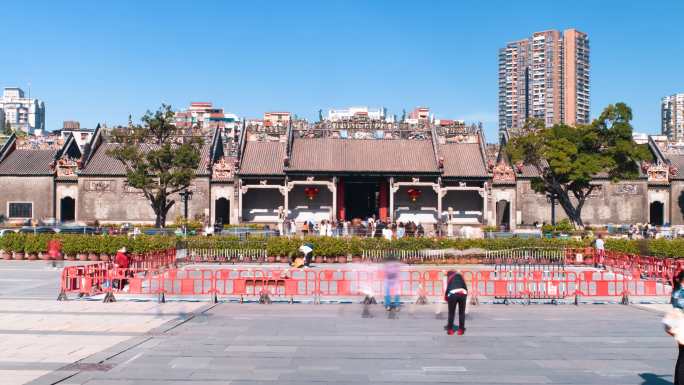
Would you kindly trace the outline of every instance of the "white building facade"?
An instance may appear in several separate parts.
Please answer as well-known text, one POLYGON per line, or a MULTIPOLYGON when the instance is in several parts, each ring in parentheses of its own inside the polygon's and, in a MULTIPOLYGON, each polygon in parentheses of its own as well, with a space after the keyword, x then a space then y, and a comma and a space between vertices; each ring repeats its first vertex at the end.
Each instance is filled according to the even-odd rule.
POLYGON ((14 130, 20 130, 28 133, 32 133, 36 130, 45 131, 45 103, 38 99, 27 98, 21 88, 15 87, 6 87, 0 100, 0 108, 4 113, 3 119, 6 125, 9 123, 10 128, 14 130))

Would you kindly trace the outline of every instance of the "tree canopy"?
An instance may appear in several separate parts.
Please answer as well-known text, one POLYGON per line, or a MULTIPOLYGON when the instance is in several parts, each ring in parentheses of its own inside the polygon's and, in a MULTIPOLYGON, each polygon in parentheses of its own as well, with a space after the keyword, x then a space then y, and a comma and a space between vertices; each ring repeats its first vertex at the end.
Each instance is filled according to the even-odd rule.
POLYGON ((176 202, 171 196, 188 188, 195 176, 195 171, 200 163, 200 149, 202 145, 202 138, 181 136, 174 123, 174 113, 169 105, 164 104, 155 112, 148 111, 142 118, 142 125, 134 125, 129 123, 128 127, 112 130, 111 141, 119 145, 107 153, 118 160, 125 166, 128 185, 134 188, 140 189, 149 202, 155 213, 157 227, 165 226, 167 214, 176 202))
POLYGON ((637 145, 632 138, 632 110, 624 103, 616 103, 605 108, 601 115, 589 125, 579 125, 575 127, 559 124, 544 129, 543 122, 536 120, 529 121, 522 135, 513 137, 506 146, 506 150, 512 161, 533 166, 540 175, 531 182, 535 191, 545 193, 557 200, 569 218, 578 226, 583 226, 581 212, 587 198, 598 186, 591 183, 596 176, 609 178, 614 181, 638 178, 641 160, 650 160, 652 157, 646 145, 637 145))

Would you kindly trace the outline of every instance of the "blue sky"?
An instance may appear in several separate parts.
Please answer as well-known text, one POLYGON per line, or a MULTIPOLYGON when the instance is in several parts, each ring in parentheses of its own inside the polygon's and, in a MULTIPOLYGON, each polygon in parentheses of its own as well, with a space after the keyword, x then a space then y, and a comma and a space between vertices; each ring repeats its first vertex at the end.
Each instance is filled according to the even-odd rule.
POLYGON ((497 140, 497 50, 507 42, 526 37, 536 30, 576 28, 589 34, 591 47, 591 111, 594 118, 606 104, 623 101, 633 107, 635 130, 654 134, 660 130, 660 97, 684 90, 684 27, 684 2, 680 0, 638 1, 421 1, 117 1, 17 1, 4 3, 0 26, 4 34, 0 68, 0 86, 31 86, 31 94, 46 101, 48 130, 60 128, 62 120, 78 120, 88 128, 99 122, 125 123, 129 114, 136 118, 165 101, 180 109, 193 101, 209 101, 241 116, 256 117, 269 110, 283 110, 314 119, 319 109, 358 105, 385 106, 400 116, 402 109, 426 104, 440 117, 484 121, 488 141, 497 140))

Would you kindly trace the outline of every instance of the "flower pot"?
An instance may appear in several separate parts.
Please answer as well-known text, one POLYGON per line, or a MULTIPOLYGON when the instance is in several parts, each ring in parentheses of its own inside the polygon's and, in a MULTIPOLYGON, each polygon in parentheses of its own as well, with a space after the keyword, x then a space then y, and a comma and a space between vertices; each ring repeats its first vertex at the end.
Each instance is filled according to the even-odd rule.
POLYGON ((88 254, 84 253, 78 253, 78 255, 77 256, 79 261, 88 261, 88 254))
POLYGON ((357 263, 361 263, 363 259, 362 256, 354 255, 356 256, 352 256, 352 262, 357 263))
POLYGON ((275 263, 276 261, 276 257, 274 256, 267 256, 266 261, 269 263, 275 263))
POLYGON ((67 254, 63 255, 64 259, 68 261, 72 261, 76 260, 76 255, 72 254, 67 254))
POLYGON ((593 265, 594 263, 594 258, 592 257, 585 257, 584 260, 584 264, 587 265, 593 265))
POLYGON ((38 255, 35 253, 28 253, 28 254, 26 259, 31 260, 36 260, 38 259, 38 255))
POLYGON ((38 254, 38 258, 41 260, 47 260, 51 259, 48 253, 41 252, 38 254))
POLYGON ((101 254, 100 255, 100 261, 107 262, 109 262, 111 259, 110 255, 106 254, 107 253, 103 253, 101 254))
POLYGON ((314 257, 315 263, 321 264, 319 263, 323 263, 325 262, 325 258, 322 256, 316 256, 314 257))
POLYGON ((347 263, 348 261, 348 260, 347 256, 339 256, 337 257, 338 263, 347 263))
POLYGON ((26 257, 25 256, 24 252, 13 252, 13 259, 16 260, 22 260, 26 257))
POLYGON ((0 250, 0 257, 5 260, 10 260, 12 259, 12 255, 11 252, 7 252, 3 250, 0 250))
POLYGON ((88 256, 88 260, 91 261, 99 261, 100 259, 99 255, 94 253, 90 253, 88 256))
POLYGON ((61 261, 65 259, 63 253, 58 253, 54 259, 54 260, 61 261))

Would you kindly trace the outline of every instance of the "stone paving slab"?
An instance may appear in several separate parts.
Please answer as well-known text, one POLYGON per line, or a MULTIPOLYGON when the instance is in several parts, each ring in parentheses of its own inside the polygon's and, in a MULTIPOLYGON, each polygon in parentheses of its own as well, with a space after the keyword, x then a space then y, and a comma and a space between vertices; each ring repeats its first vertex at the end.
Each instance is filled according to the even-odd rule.
POLYGON ((664 333, 660 324, 661 314, 621 305, 563 306, 537 305, 525 306, 481 305, 473 308, 468 317, 466 336, 447 336, 442 328, 444 320, 436 318, 431 307, 405 307, 395 319, 390 319, 380 305, 370 306, 371 318, 362 318, 362 305, 266 305, 221 303, 183 322, 176 322, 167 332, 151 334, 144 343, 130 345, 117 355, 112 351, 98 355, 109 370, 78 372, 60 384, 260 384, 424 384, 447 383, 482 384, 663 384, 672 379, 676 348, 671 338, 664 333))

